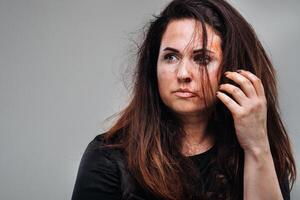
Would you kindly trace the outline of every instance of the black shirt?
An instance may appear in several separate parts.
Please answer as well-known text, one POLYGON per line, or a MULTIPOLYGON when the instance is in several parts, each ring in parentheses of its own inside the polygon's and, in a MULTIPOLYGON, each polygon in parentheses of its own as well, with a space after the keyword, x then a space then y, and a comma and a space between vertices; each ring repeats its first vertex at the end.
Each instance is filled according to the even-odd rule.
MULTIPOLYGON (((154 200, 155 198, 150 192, 140 186, 130 175, 126 169, 121 151, 105 148, 100 148, 102 144, 102 133, 93 139, 88 145, 81 159, 72 196, 72 200, 118 200, 122 199, 129 200, 154 200)), ((204 191, 210 179, 208 175, 211 168, 208 164, 214 154, 216 148, 215 146, 200 154, 189 156, 197 168, 200 173, 201 177, 199 185, 204 191)), ((281 189, 283 194, 284 200, 290 200, 290 195, 288 181, 287 178, 281 189)))

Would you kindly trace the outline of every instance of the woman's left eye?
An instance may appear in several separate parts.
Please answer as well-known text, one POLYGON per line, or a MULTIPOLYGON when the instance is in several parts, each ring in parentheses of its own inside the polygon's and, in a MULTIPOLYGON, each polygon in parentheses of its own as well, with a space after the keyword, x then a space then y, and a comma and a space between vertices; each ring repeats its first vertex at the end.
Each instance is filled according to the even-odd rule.
POLYGON ((198 64, 203 65, 207 65, 211 62, 211 58, 210 56, 202 55, 197 55, 194 57, 194 61, 198 64))

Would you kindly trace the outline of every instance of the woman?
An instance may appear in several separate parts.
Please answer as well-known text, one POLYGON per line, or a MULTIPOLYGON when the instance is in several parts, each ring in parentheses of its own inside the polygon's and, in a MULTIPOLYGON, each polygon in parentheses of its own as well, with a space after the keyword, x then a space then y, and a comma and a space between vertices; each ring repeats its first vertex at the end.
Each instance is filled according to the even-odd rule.
POLYGON ((279 116, 275 71, 261 44, 252 28, 238 12, 224 0, 174 0, 151 22, 144 40, 138 51, 138 60, 132 98, 128 106, 121 112, 118 121, 105 133, 97 136, 88 146, 81 161, 73 193, 72 199, 168 199, 172 200, 195 199, 288 199, 296 177, 296 168, 288 136, 279 116))

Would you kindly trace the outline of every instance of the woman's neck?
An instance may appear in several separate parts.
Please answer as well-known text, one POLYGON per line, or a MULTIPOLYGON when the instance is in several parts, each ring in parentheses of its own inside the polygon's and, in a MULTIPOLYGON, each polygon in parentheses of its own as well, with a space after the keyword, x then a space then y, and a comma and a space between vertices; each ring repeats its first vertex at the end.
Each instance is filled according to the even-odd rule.
POLYGON ((212 147, 215 141, 213 136, 214 136, 211 132, 207 127, 208 123, 208 119, 202 118, 198 116, 193 116, 189 115, 191 116, 186 116, 181 118, 181 119, 183 123, 183 127, 186 134, 185 135, 182 142, 182 152, 184 155, 199 154, 203 152, 204 152, 212 147))

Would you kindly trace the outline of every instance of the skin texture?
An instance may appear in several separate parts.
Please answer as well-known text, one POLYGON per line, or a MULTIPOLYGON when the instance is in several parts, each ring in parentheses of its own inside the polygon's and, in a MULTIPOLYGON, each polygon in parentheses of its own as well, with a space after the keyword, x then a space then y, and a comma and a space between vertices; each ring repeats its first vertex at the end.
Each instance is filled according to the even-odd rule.
MULTIPOLYGON (((204 106, 203 101, 203 95, 200 87, 201 71, 198 64, 194 59, 197 54, 193 55, 192 51, 195 49, 202 49, 202 43, 199 35, 191 42, 193 36, 195 23, 193 20, 185 19, 186 20, 181 20, 170 22, 164 35, 163 36, 161 44, 159 57, 157 65, 157 72, 160 95, 165 104, 171 108, 183 117, 186 117, 200 115, 203 111, 204 106), (185 87, 198 94, 199 95, 195 98, 186 99, 175 96, 172 92, 180 88, 181 87, 185 87), (181 52, 171 56, 164 60, 164 55, 174 52, 168 50, 164 51, 165 47, 173 47, 181 52), (183 81, 189 77, 190 82, 185 82, 183 81)), ((209 75, 215 92, 218 90, 218 84, 217 75, 220 63, 222 58, 221 41, 220 37, 215 34, 211 28, 207 25, 208 31, 208 49, 213 52, 213 60, 209 63, 208 68, 209 75)))
MULTIPOLYGON (((193 54, 194 49, 202 49, 202 32, 201 25, 197 24, 195 20, 189 19, 185 19, 181 20, 176 20, 169 23, 165 32, 162 38, 157 65, 157 73, 159 89, 159 92, 163 102, 177 114, 182 121, 184 121, 184 127, 188 135, 186 139, 190 143, 201 143, 202 149, 194 150, 198 153, 204 151, 212 145, 213 141, 206 133, 205 130, 207 123, 207 116, 204 109, 205 107, 203 96, 201 89, 201 76, 204 71, 200 69, 203 65, 198 66, 201 61, 199 58, 199 53, 193 54), (180 88, 186 88, 196 93, 195 97, 189 98, 184 98, 176 96, 174 92, 180 88), (167 47, 176 48, 179 52, 179 54, 169 50, 165 51, 167 47)), ((220 64, 222 60, 221 40, 219 36, 215 33, 211 27, 207 25, 208 39, 207 49, 211 51, 210 55, 211 59, 208 65, 208 71, 210 80, 215 94, 218 88, 218 72, 220 64)), ((209 104, 211 104, 215 101, 216 97, 214 94, 213 98, 209 104)))
MULTIPOLYGON (((267 103, 262 83, 260 79, 251 72, 243 70, 239 72, 225 72, 226 77, 232 80, 240 86, 238 87, 228 83, 218 86, 220 64, 222 59, 221 40, 219 36, 214 33, 213 29, 207 26, 208 38, 208 44, 207 49, 212 51, 212 61, 208 66, 209 76, 214 92, 215 96, 210 103, 214 102, 218 97, 230 111, 233 117, 237 137, 239 142, 245 153, 244 170, 244 199, 248 200, 273 199, 283 199, 281 193, 269 144, 267 133, 267 103), (224 91, 232 95, 232 98, 225 94, 224 91)), ((192 51, 202 47, 201 28, 195 29, 196 25, 195 20, 189 19, 183 19, 170 22, 167 27, 162 39, 157 64, 157 72, 159 91, 161 97, 164 103, 180 117, 184 123, 185 131, 188 133, 184 141, 185 144, 200 143, 200 148, 195 150, 195 153, 200 153, 204 151, 213 143, 213 140, 206 131, 207 119, 204 107, 204 103, 199 85, 201 84, 201 71, 195 61, 192 51), (177 97, 173 92, 182 87, 187 88, 197 95, 192 98, 185 98, 177 97), (171 47, 179 50, 179 53, 164 51, 165 47, 171 47), (164 59, 167 53, 173 53, 174 55, 164 59), (200 29, 200 31, 193 32, 200 29)), ((187 149, 190 145, 185 145, 187 149)))
POLYGON ((267 135, 267 108, 265 95, 263 86, 259 78, 258 78, 253 74, 247 71, 241 70, 240 73, 234 72, 226 72, 226 77, 238 83, 241 88, 235 86, 231 84, 220 84, 220 90, 228 92, 233 95, 234 100, 229 97, 224 93, 220 91, 218 92, 217 96, 228 108, 231 112, 233 117, 237 136, 240 144, 245 151, 254 151, 258 149, 268 150, 269 146, 267 135))
POLYGON ((235 128, 238 140, 245 153, 244 176, 244 200, 259 199, 283 199, 280 188, 271 152, 267 135, 267 105, 263 86, 260 79, 248 71, 241 70, 240 73, 234 72, 226 72, 226 77, 227 77, 239 84, 240 88, 237 87, 230 84, 224 84, 220 85, 220 90, 228 92, 233 95, 234 100, 221 91, 218 92, 217 96, 228 108, 231 111, 234 121, 235 128))

